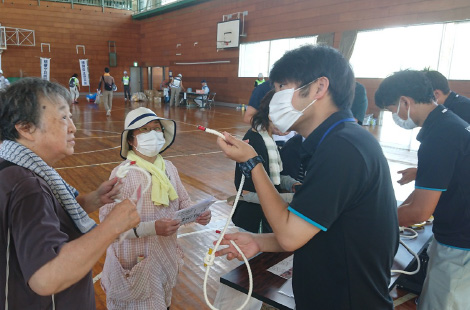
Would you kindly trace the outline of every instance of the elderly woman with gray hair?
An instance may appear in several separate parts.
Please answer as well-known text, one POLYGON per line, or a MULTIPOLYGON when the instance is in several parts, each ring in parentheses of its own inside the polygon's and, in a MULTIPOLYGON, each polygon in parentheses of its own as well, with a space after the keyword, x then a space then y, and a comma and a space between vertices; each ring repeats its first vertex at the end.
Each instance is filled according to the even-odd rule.
POLYGON ((118 204, 108 218, 98 226, 87 214, 114 200, 119 188, 114 186, 118 180, 105 181, 96 191, 82 196, 63 180, 53 167, 55 163, 74 152, 76 131, 69 108, 71 102, 70 93, 63 86, 37 78, 23 78, 0 93, 0 138, 3 142, 0 148, 0 236, 0 266, 7 266, 0 269, 0 291, 5 292, 0 298, 0 304, 13 309, 95 309, 94 293, 91 270, 108 246, 122 233, 139 223, 140 219, 134 204, 127 200, 118 204))

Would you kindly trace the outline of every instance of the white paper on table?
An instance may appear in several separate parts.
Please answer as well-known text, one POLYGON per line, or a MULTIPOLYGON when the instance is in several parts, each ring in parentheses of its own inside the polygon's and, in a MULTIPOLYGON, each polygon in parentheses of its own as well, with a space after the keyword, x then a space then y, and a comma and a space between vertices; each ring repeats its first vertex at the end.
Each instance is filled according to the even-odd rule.
POLYGON ((268 271, 272 272, 273 274, 277 275, 286 279, 290 279, 292 277, 293 259, 293 255, 291 255, 268 269, 268 271))
POLYGON ((294 298, 293 290, 292 285, 292 278, 290 278, 283 284, 279 290, 279 293, 289 297, 294 298))
POLYGON ((182 225, 185 224, 193 222, 203 213, 216 201, 214 197, 210 197, 210 198, 204 200, 190 207, 180 210, 175 213, 174 219, 180 219, 182 225))

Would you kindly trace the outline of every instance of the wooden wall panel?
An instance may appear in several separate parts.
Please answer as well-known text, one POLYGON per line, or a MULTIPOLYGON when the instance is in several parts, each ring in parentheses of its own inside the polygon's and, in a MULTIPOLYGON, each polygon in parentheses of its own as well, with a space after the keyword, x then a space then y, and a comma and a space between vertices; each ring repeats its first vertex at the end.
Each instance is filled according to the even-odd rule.
MULTIPOLYGON (((470 2, 466 0, 446 1, 434 0, 263 0, 217 0, 203 3, 199 5, 143 20, 141 24, 143 62, 168 66, 174 72, 182 73, 185 87, 193 87, 202 77, 207 80, 212 91, 217 92, 217 100, 239 104, 247 103, 252 90, 254 78, 238 78, 238 49, 216 51, 216 23, 222 21, 222 15, 238 12, 249 11, 244 21, 247 37, 241 38, 241 42, 251 42, 298 36, 314 35, 327 32, 335 32, 335 46, 339 46, 339 40, 343 31, 381 28, 385 27, 457 20, 470 19, 470 2), (199 62, 230 59, 231 63, 222 65, 175 65, 176 62, 199 62), (193 46, 193 42, 198 42, 197 47, 193 46), (182 45, 176 48, 177 43, 182 45)), ((370 113, 379 114, 373 103, 373 96, 380 82, 378 79, 361 79, 368 91, 370 113)), ((466 81, 451 81, 451 86, 457 85, 463 95, 470 96, 470 83, 466 81)))
MULTIPOLYGON (((39 57, 51 58, 51 79, 67 86, 70 77, 74 72, 80 75, 78 59, 89 59, 91 90, 95 90, 105 66, 109 67, 108 40, 116 41, 117 67, 111 67, 111 73, 118 81, 122 76, 122 71, 129 68, 134 61, 140 60, 140 23, 131 19, 131 12, 127 11, 105 8, 104 13, 100 7, 77 5, 72 9, 70 4, 42 1, 39 6, 37 1, 23 0, 13 0, 0 4, 0 22, 3 26, 35 30, 36 40, 36 46, 32 47, 20 46, 10 46, 2 55, 2 67, 6 77, 35 76, 40 76, 40 66, 39 57), (41 53, 40 43, 50 43, 52 52, 45 51, 41 53), (85 45, 86 54, 80 49, 77 56, 76 45, 85 45)), ((81 91, 89 91, 86 87, 81 91)), ((116 82, 120 86, 121 82, 116 82)))
MULTIPOLYGON (((182 73, 185 87, 200 88, 200 79, 206 79, 212 91, 217 92, 217 101, 240 104, 248 102, 255 78, 238 78, 238 49, 216 51, 216 28, 223 15, 239 12, 248 11, 245 21, 246 37, 241 37, 241 42, 251 42, 331 32, 335 33, 334 45, 338 48, 342 31, 370 29, 416 24, 470 19, 470 2, 466 0, 443 1, 439 0, 213 0, 143 20, 132 20, 129 11, 107 9, 103 12, 97 7, 74 5, 73 9, 67 4, 42 1, 39 6, 33 0, 13 0, 0 4, 0 23, 5 26, 32 29, 36 30, 37 47, 10 47, 2 56, 2 65, 6 76, 19 76, 20 71, 27 75, 39 75, 39 56, 52 57, 52 78, 66 85, 70 75, 78 70, 78 59, 84 57, 75 53, 75 44, 85 45, 90 68, 92 85, 94 89, 104 67, 108 64, 108 40, 117 41, 118 68, 111 68, 111 73, 117 78, 137 60, 144 69, 144 89, 148 89, 145 66, 165 66, 175 74, 182 73), (51 43, 52 53, 40 53, 40 42, 51 43), (230 61, 222 64, 201 64, 189 65, 180 63, 208 62, 213 61, 230 61)), ((367 89, 372 113, 377 114, 373 104, 373 95, 380 81, 376 79, 362 79, 367 89)), ((451 81, 451 86, 464 95, 470 96, 470 83, 466 81, 451 81)), ((154 85, 160 84, 154 80, 154 85)))

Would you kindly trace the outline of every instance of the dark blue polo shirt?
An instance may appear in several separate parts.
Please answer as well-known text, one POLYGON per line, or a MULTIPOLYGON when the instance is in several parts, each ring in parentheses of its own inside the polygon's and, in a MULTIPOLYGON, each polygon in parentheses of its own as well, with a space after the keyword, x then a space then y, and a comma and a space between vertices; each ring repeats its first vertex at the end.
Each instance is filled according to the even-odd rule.
POLYGON ((260 102, 269 91, 274 88, 272 84, 268 81, 267 81, 254 88, 254 90, 253 90, 249 101, 249 105, 257 110, 259 110, 260 102))
POLYGON ((443 105, 453 112, 458 116, 464 120, 465 122, 470 123, 470 99, 464 96, 462 96, 452 91, 451 91, 449 95, 443 105))
POLYGON ((441 196, 434 212, 433 232, 436 240, 441 243, 446 245, 470 250, 470 125, 445 107, 438 105, 427 117, 417 137, 421 143, 418 153, 418 167, 415 187, 419 189, 442 191, 441 196))
POLYGON ((289 209, 293 213, 322 230, 294 254, 293 287, 297 309, 359 309, 393 309, 393 304, 389 294, 390 272, 398 246, 399 236, 396 202, 388 164, 379 144, 373 136, 353 121, 337 123, 342 120, 352 118, 351 111, 341 111, 333 114, 308 136, 302 145, 302 160, 307 170, 302 187, 295 195, 289 209))

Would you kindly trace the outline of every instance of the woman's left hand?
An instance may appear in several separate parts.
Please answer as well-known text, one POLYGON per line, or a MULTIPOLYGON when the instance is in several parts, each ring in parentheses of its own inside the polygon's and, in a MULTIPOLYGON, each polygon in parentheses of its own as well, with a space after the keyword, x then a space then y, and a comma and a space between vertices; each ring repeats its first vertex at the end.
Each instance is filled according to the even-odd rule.
POLYGON ((205 226, 206 225, 211 221, 211 211, 209 210, 207 210, 199 216, 196 220, 197 223, 205 226))

